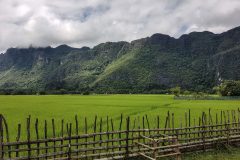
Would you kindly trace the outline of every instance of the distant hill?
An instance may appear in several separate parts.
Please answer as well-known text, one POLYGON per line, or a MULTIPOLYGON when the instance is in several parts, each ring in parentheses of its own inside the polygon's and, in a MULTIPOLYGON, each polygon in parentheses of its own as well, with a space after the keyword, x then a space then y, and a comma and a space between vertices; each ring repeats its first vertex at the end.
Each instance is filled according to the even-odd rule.
POLYGON ((64 45, 54 48, 50 47, 42 48, 10 48, 4 54, 0 54, 0 90, 27 91, 33 92, 48 91, 62 91, 81 92, 89 91, 99 93, 161 93, 172 87, 180 86, 184 89, 198 91, 211 91, 213 87, 223 80, 240 80, 240 27, 238 27, 220 34, 216 34, 209 32, 193 32, 176 39, 167 35, 159 34, 155 34, 150 37, 140 39, 130 42, 109 42, 100 44, 92 48, 85 47, 81 48, 74 48, 64 45))

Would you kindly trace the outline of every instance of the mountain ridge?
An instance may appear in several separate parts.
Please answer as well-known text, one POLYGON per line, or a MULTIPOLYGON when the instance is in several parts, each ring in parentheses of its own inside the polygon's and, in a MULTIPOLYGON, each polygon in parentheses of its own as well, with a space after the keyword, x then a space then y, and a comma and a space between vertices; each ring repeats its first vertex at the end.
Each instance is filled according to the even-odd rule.
POLYGON ((172 37, 168 35, 157 33, 149 37, 139 39, 129 42, 123 41, 102 43, 91 48, 87 47, 78 48, 74 48, 64 44, 54 48, 50 47, 10 48, 4 54, 0 54, 0 90, 30 90, 30 92, 49 91, 55 91, 62 90, 81 93, 87 91, 98 93, 162 93, 172 87, 179 86, 187 90, 211 92, 212 88, 223 80, 240 80, 240 26, 217 35, 209 31, 186 33, 178 38, 172 37))

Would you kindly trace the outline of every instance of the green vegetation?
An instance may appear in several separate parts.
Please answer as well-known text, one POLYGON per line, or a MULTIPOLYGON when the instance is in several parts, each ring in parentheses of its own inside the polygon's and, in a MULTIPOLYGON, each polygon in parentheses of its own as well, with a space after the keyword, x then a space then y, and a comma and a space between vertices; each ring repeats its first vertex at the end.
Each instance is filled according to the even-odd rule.
POLYGON ((181 88, 179 87, 174 87, 176 88, 171 88, 170 90, 172 94, 175 94, 173 95, 179 97, 181 93, 181 88))
POLYGON ((226 149, 222 149, 224 148, 217 150, 209 151, 205 153, 202 152, 198 153, 193 153, 189 155, 184 156, 183 160, 239 160, 240 158, 240 150, 239 148, 227 147, 226 149))
POLYGON ((92 48, 85 47, 78 49, 64 45, 54 48, 49 47, 43 48, 9 48, 6 53, 0 55, 0 94, 61 94, 68 93, 72 94, 77 93, 85 94, 92 93, 150 93, 154 94, 165 93, 170 93, 169 89, 178 86, 184 91, 213 93, 212 88, 217 85, 223 80, 240 80, 240 37, 240 26, 221 34, 215 34, 208 32, 194 32, 176 39, 167 35, 155 34, 150 37, 144 38, 130 42, 109 42, 100 44, 92 48))
POLYGON ((225 96, 240 96, 240 81, 234 81, 230 80, 232 81, 228 80, 230 81, 225 81, 222 83, 217 87, 215 87, 215 89, 220 95, 225 96))
POLYGON ((122 112, 124 116, 130 115, 132 120, 138 116, 148 115, 151 126, 155 125, 155 119, 158 114, 160 117, 162 128, 164 125, 164 121, 168 111, 175 113, 175 117, 177 120, 183 117, 186 110, 191 109, 192 113, 192 118, 200 116, 202 111, 207 111, 210 107, 213 114, 218 111, 223 110, 236 110, 240 105, 239 100, 230 100, 226 101, 220 100, 207 100, 209 101, 201 100, 174 100, 172 95, 88 95, 84 96, 78 95, 50 95, 45 96, 0 96, 0 111, 6 118, 10 128, 11 139, 16 137, 17 125, 19 122, 25 125, 21 128, 25 129, 26 119, 30 114, 32 118, 32 127, 33 127, 35 118, 39 118, 40 127, 42 128, 45 119, 47 119, 50 127, 51 119, 55 118, 57 126, 57 129, 60 129, 60 123, 63 118, 67 122, 74 122, 74 117, 76 114, 79 116, 81 131, 83 131, 84 117, 87 117, 90 131, 92 129, 92 125, 94 121, 94 116, 98 114, 98 120, 102 117, 105 124, 106 122, 106 116, 112 117, 116 127, 116 129, 119 124, 120 115, 122 112))

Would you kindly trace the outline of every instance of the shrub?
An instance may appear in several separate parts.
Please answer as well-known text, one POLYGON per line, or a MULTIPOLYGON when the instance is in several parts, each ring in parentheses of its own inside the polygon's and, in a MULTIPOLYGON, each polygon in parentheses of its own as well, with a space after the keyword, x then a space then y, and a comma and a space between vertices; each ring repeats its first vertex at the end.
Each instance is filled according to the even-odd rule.
POLYGON ((229 81, 225 81, 222 83, 217 87, 214 88, 218 91, 216 92, 218 92, 223 96, 240 96, 240 81, 236 81, 230 80, 229 81))
POLYGON ((181 92, 181 88, 177 86, 178 87, 172 88, 171 87, 170 92, 176 96, 179 97, 181 92))

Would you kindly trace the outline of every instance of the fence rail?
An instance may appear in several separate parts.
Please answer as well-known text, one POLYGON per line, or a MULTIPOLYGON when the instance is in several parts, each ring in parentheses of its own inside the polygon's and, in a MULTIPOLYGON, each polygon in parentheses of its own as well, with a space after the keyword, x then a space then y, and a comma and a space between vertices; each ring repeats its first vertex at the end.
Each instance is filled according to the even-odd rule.
POLYGON ((167 155, 176 155, 174 154, 170 154, 177 150, 176 154, 199 150, 204 150, 212 149, 220 145, 237 145, 240 141, 240 110, 225 111, 217 112, 214 121, 210 109, 207 115, 204 111, 201 116, 196 121, 196 117, 191 119, 191 111, 186 112, 184 116, 184 127, 182 121, 177 128, 173 113, 168 112, 164 122, 164 127, 160 128, 159 115, 156 119, 156 125, 151 128, 147 115, 142 117, 141 121, 136 119, 132 120, 128 117, 125 119, 121 116, 118 130, 114 130, 114 127, 112 119, 107 118, 105 130, 103 132, 103 122, 101 118, 99 126, 95 117, 93 128, 93 133, 89 133, 87 125, 87 119, 85 118, 84 134, 80 132, 77 116, 75 118, 74 128, 72 123, 68 123, 64 125, 63 120, 61 124, 61 131, 60 136, 56 136, 56 130, 54 118, 52 121, 51 126, 51 138, 49 135, 49 126, 45 120, 43 129, 44 137, 40 139, 39 132, 39 123, 37 118, 34 124, 35 135, 34 138, 31 134, 30 125, 31 127, 31 116, 27 117, 26 127, 26 140, 20 140, 22 129, 21 124, 18 124, 16 140, 14 141, 10 141, 8 125, 6 120, 3 115, 0 115, 0 159, 6 160, 45 159, 123 159, 143 155, 150 158, 153 153, 159 157, 167 155), (157 143, 153 140, 158 139, 157 143), (97 125, 100 130, 97 131, 97 125), (166 138, 168 137, 176 137, 174 138, 166 138))

